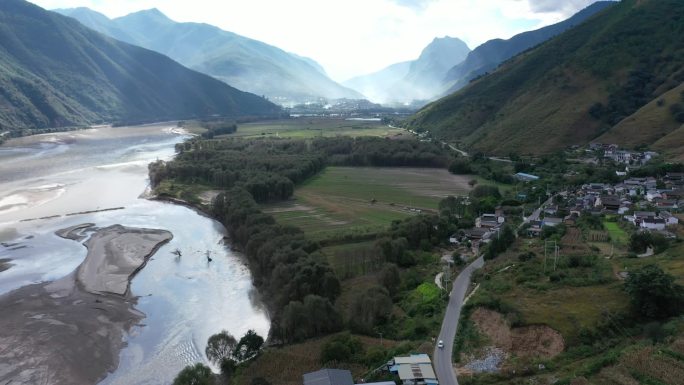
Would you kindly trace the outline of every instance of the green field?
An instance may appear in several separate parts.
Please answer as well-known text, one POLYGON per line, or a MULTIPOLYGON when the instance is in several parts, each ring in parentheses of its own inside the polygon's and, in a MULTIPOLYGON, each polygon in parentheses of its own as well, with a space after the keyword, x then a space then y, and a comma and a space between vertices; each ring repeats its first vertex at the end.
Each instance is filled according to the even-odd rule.
POLYGON ((329 167, 296 190, 294 199, 284 203, 266 206, 265 211, 272 214, 281 223, 299 227, 314 239, 325 239, 331 236, 341 237, 347 234, 373 233, 387 227, 392 221, 422 212, 436 212, 439 201, 449 195, 466 194, 470 189, 467 182, 472 178, 468 176, 456 176, 443 169, 329 167))
POLYGON ((609 234, 612 242, 616 243, 620 245, 626 245, 629 241, 629 237, 627 233, 621 228, 619 226, 617 222, 604 221, 603 224, 604 227, 609 234))
POLYGON ((338 118, 296 118, 240 124, 236 133, 224 137, 239 137, 246 138, 270 136, 289 138, 304 138, 344 136, 355 137, 361 136, 396 137, 411 137, 407 131, 400 129, 393 129, 378 121, 350 121, 338 118))

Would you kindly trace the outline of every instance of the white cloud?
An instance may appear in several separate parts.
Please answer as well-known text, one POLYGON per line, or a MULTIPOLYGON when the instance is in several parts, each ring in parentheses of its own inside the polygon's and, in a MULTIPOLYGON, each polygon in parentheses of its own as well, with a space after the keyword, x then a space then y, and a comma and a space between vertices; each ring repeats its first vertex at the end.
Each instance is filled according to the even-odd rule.
POLYGON ((436 37, 446 35, 463 39, 472 48, 492 38, 507 38, 517 33, 560 21, 594 0, 347 0, 343 1, 321 0, 227 0, 219 2, 212 0, 31 0, 46 9, 86 6, 112 17, 121 16, 134 11, 155 7, 176 21, 205 22, 233 32, 271 44, 291 52, 310 57, 320 62, 335 80, 344 80, 353 76, 371 72, 397 62, 415 59, 424 47, 436 37))

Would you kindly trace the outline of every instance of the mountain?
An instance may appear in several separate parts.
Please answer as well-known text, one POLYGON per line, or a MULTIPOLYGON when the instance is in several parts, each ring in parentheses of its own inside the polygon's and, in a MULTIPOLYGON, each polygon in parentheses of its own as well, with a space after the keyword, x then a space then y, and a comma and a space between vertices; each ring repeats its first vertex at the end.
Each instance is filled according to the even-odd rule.
POLYGON ((377 72, 370 74, 356 77, 342 83, 344 85, 358 91, 373 101, 382 103, 390 101, 391 97, 388 95, 388 91, 399 82, 408 75, 412 62, 408 61, 391 65, 377 72))
POLYGON ((344 84, 361 92, 375 102, 410 102, 414 100, 428 100, 438 96, 442 88, 442 82, 448 70, 465 59, 470 50, 464 42, 457 38, 447 37, 441 38, 435 38, 422 52, 417 60, 395 64, 375 73, 350 79, 344 84))
POLYGON ((59 9, 55 11, 78 20, 85 25, 119 40, 159 52, 168 56, 184 65, 219 79, 239 89, 266 96, 270 99, 282 103, 301 102, 324 98, 337 99, 341 98, 360 99, 365 98, 360 93, 342 86, 330 79, 320 65, 311 59, 288 53, 276 47, 229 32, 210 25, 197 23, 179 23, 172 20, 156 9, 142 11, 111 20, 105 16, 89 9, 77 8, 75 9, 59 9))
POLYGON ((671 94, 684 80, 684 3, 679 0, 623 0, 579 25, 539 46, 505 62, 496 71, 473 82, 462 90, 429 105, 406 121, 407 126, 423 131, 428 130, 436 137, 460 143, 466 148, 500 154, 517 153, 546 153, 575 144, 584 144, 611 134, 618 143, 634 143, 650 145, 665 152, 682 151, 681 141, 673 140, 682 137, 681 121, 684 117, 679 111, 684 111, 684 96, 671 94), (652 135, 644 135, 642 140, 615 134, 626 127, 626 121, 640 133, 658 132, 656 136, 675 136, 663 142, 652 135), (668 122, 668 126, 660 126, 661 122, 668 122))
POLYGON ((443 38, 437 38, 424 49, 418 59, 412 63, 409 72, 405 78, 403 84, 399 89, 404 88, 406 93, 411 92, 412 99, 430 99, 437 95, 442 86, 444 78, 449 69, 464 61, 471 51, 467 45, 458 38, 445 37, 443 38))
POLYGON ((0 6, 0 130, 18 130, 28 128, 60 127, 126 120, 161 120, 213 115, 258 115, 279 113, 278 107, 260 97, 240 91, 210 77, 188 69, 160 54, 111 39, 87 28, 74 20, 43 9, 22 0, 2 0, 0 6))
POLYGON ((502 62, 526 50, 536 46, 565 31, 584 22, 590 17, 610 6, 616 4, 612 1, 598 1, 577 13, 570 18, 562 22, 536 30, 519 34, 507 40, 497 39, 490 40, 474 49, 463 62, 450 69, 443 81, 447 94, 452 93, 464 87, 471 80, 495 69, 502 62))

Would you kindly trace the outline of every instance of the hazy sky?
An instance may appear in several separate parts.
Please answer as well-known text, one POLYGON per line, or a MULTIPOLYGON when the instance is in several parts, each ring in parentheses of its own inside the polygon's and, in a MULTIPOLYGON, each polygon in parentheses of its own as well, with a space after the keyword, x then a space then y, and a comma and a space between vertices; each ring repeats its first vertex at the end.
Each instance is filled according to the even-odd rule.
POLYGON ((176 21, 205 22, 236 33, 268 43, 297 54, 310 57, 322 64, 333 79, 341 81, 357 75, 373 72, 394 63, 417 58, 424 47, 436 37, 450 36, 461 38, 472 48, 492 38, 508 38, 520 32, 537 28, 563 20, 596 0, 222 0, 30 0, 47 9, 85 6, 111 17, 118 17, 136 11, 155 7, 176 21))

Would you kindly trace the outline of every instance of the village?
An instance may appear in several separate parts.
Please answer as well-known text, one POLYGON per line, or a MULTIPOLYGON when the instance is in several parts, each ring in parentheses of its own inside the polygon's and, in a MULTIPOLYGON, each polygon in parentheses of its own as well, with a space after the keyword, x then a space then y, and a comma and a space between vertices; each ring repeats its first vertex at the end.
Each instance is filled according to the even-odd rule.
MULTIPOLYGON (((545 229, 561 226, 576 226, 580 217, 585 216, 608 218, 612 221, 631 225, 630 229, 634 232, 655 232, 669 239, 676 239, 676 233, 672 230, 677 227, 680 221, 676 214, 681 213, 681 209, 684 204, 684 172, 667 172, 664 176, 629 177, 629 171, 647 164, 659 154, 649 151, 641 152, 624 150, 615 145, 603 145, 593 144, 585 149, 573 148, 575 153, 595 154, 599 150, 603 159, 592 156, 585 156, 584 163, 597 164, 601 161, 624 166, 625 171, 614 171, 618 183, 607 183, 603 182, 587 183, 550 192, 547 183, 545 195, 549 200, 540 203, 538 209, 528 212, 504 205, 498 206, 493 212, 481 213, 475 220, 475 226, 469 229, 463 229, 449 237, 449 243, 455 246, 468 246, 460 249, 470 256, 479 255, 479 250, 497 236, 506 224, 517 228, 516 235, 531 238, 542 237, 545 229)), ((525 184, 538 183, 533 189, 544 187, 542 178, 531 174, 520 172, 514 175, 515 179, 525 184)), ((515 197, 522 200, 526 199, 526 194, 521 192, 515 197)), ((574 176, 571 171, 566 176, 574 176)))

